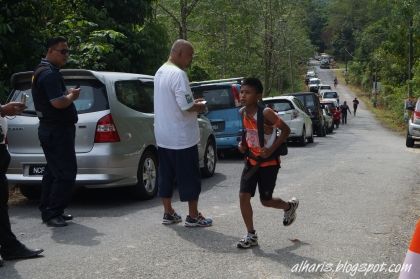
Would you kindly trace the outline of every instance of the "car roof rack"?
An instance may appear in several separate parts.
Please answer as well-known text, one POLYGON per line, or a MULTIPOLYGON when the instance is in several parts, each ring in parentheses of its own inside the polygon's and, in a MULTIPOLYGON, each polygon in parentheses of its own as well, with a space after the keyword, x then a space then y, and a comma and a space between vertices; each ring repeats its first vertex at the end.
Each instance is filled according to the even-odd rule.
POLYGON ((191 81, 190 86, 196 86, 214 84, 231 83, 239 83, 245 78, 243 77, 238 77, 238 78, 220 79, 216 80, 200 81, 196 82, 192 82, 191 81))

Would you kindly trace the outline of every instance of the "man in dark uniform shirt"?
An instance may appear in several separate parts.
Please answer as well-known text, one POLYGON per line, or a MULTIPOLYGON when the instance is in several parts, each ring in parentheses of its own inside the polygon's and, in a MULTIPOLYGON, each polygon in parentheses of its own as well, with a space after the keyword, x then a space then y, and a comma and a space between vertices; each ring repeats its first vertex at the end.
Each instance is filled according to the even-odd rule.
POLYGON ((32 83, 32 94, 36 112, 40 122, 38 130, 39 139, 44 152, 47 163, 42 181, 42 191, 40 207, 43 222, 52 227, 62 227, 67 225, 66 221, 74 219, 71 215, 64 214, 64 210, 67 206, 69 202, 75 182, 77 171, 77 166, 75 150, 75 124, 78 120, 76 108, 73 102, 79 97, 80 89, 76 88, 66 89, 63 78, 59 70, 67 61, 69 54, 69 49, 66 38, 61 37, 57 37, 48 40, 47 45, 48 50, 46 56, 37 67, 34 72, 32 83))
MULTIPOLYGON (((11 260, 35 257, 44 251, 41 249, 29 249, 16 238, 11 229, 10 219, 8 213, 8 208, 9 188, 6 174, 10 161, 10 155, 5 144, 5 139, 7 128, 5 116, 13 116, 21 113, 25 108, 25 104, 18 102, 11 102, 4 105, 0 105, 0 255, 5 260, 11 260)), ((2 261, 0 258, 0 266, 2 266, 2 261)))

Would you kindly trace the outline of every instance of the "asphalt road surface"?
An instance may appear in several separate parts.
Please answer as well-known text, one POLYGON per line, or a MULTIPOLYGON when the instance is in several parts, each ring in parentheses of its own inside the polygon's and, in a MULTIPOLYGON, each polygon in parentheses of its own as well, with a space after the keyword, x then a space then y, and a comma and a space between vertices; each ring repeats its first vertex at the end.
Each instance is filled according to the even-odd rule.
MULTIPOLYGON (((348 123, 324 138, 315 137, 315 143, 303 147, 291 146, 287 157, 282 158, 282 166, 277 181, 275 195, 287 199, 295 196, 301 200, 296 222, 287 228, 282 225, 282 212, 262 207, 257 196, 253 200, 255 225, 259 238, 259 247, 247 250, 238 250, 234 244, 246 233, 240 213, 238 198, 239 177, 244 163, 240 158, 232 156, 219 161, 214 177, 204 180, 199 206, 203 214, 214 219, 214 226, 209 228, 186 228, 181 224, 166 226, 161 224, 162 208, 158 199, 142 202, 132 201, 120 190, 89 190, 77 194, 68 211, 77 217, 68 227, 50 229, 41 223, 36 203, 25 201, 11 205, 10 212, 13 230, 22 241, 30 247, 45 248, 44 257, 31 260, 6 262, 0 270, 0 278, 14 279, 117 278, 398 278, 398 273, 382 272, 355 272, 355 268, 363 271, 363 264, 378 264, 386 267, 402 263, 419 213, 420 149, 406 149, 405 138, 382 127, 361 102, 357 117, 349 116, 348 123)), ((340 82, 338 89, 341 101, 347 100, 350 105, 354 95, 340 82)), ((174 208, 185 218, 188 207, 175 196, 174 208)), ((332 84, 333 71, 317 69, 323 82, 332 84)))

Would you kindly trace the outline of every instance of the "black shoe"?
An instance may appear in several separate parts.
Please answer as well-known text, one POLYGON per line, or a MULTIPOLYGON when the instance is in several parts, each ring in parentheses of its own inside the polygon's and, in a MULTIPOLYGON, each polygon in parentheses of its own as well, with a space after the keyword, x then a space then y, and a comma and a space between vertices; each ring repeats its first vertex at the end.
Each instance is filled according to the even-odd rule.
POLYGON ((0 259, 0 267, 4 266, 3 265, 3 261, 4 260, 0 259))
POLYGON ((66 221, 68 221, 73 220, 73 216, 69 214, 62 214, 61 217, 66 221))
POLYGON ((21 244, 11 248, 10 248, 6 250, 2 249, 0 252, 1 256, 4 260, 8 260, 23 259, 32 258, 36 257, 44 251, 43 249, 30 249, 25 246, 25 245, 21 244))
POLYGON ((64 219, 60 216, 57 216, 45 222, 49 227, 63 227, 68 225, 64 219))

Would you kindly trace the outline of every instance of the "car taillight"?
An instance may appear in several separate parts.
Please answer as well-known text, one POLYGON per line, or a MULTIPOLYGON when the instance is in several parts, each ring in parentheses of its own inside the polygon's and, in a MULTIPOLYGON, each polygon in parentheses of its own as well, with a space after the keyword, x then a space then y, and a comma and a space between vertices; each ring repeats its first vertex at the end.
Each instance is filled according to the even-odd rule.
POLYGON ((413 123, 418 124, 420 124, 420 111, 415 111, 413 114, 413 123))
POLYGON ((95 137, 95 143, 117 142, 119 142, 120 138, 115 125, 111 114, 108 114, 100 119, 97 123, 95 137))
POLYGON ((292 119, 296 119, 299 115, 299 112, 297 110, 293 110, 292 115, 292 119))

